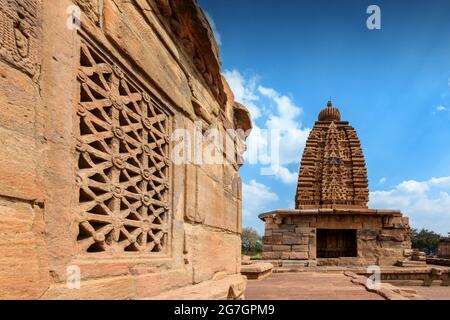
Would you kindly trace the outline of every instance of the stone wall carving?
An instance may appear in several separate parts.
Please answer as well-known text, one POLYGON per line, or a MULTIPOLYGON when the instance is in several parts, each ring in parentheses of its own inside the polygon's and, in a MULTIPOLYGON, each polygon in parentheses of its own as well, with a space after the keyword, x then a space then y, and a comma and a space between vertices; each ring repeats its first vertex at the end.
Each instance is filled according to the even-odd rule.
POLYGON ((346 176, 347 171, 345 170, 344 157, 344 151, 342 147, 345 147, 345 137, 343 140, 341 134, 346 132, 338 131, 338 130, 334 122, 332 122, 329 127, 324 150, 324 162, 322 188, 322 201, 332 204, 335 201, 342 202, 346 202, 348 198, 348 192, 346 183, 348 178, 352 178, 346 176))
POLYGON ((38 74, 39 68, 39 64, 38 51, 39 53, 38 36, 40 31, 38 24, 40 9, 40 0, 0 0, 0 58, 10 64, 16 67, 22 71, 33 77, 38 74))
POLYGON ((155 253, 165 253, 169 227, 169 134, 170 128, 169 117, 151 96, 132 82, 121 68, 108 62, 94 49, 83 41, 81 48, 80 67, 78 77, 80 88, 80 102, 78 107, 79 125, 79 137, 77 142, 78 160, 77 176, 79 188, 79 228, 78 243, 79 251, 91 253, 108 252, 114 253, 133 252, 146 254, 155 253))

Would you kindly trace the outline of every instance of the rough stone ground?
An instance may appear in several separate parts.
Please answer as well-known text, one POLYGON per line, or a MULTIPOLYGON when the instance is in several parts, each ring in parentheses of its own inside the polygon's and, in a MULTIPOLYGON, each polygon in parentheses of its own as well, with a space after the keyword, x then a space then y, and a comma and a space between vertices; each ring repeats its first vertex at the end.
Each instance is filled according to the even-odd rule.
POLYGON ((419 295, 427 299, 434 300, 450 300, 450 287, 442 286, 434 286, 430 287, 411 287, 415 290, 416 290, 419 295))
POLYGON ((310 272, 302 273, 288 273, 274 274, 268 279, 261 281, 249 281, 247 287, 245 294, 246 300, 385 300, 384 298, 375 293, 370 293, 362 286, 353 284, 350 279, 343 274, 335 273, 330 274, 310 272))

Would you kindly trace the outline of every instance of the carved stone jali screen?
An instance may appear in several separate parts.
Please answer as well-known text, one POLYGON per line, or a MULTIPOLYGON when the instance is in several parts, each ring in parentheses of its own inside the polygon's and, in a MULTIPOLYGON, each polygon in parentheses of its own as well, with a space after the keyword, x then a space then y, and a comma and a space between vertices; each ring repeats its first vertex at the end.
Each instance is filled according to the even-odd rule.
POLYGON ((146 91, 136 84, 121 68, 105 59, 99 51, 82 40, 78 78, 80 93, 80 102, 78 107, 79 135, 77 142, 78 165, 77 170, 77 181, 79 188, 79 233, 77 241, 80 253, 94 254, 103 252, 115 254, 130 253, 167 255, 170 216, 169 195, 169 148, 170 120, 169 115, 162 111, 163 107, 146 91))

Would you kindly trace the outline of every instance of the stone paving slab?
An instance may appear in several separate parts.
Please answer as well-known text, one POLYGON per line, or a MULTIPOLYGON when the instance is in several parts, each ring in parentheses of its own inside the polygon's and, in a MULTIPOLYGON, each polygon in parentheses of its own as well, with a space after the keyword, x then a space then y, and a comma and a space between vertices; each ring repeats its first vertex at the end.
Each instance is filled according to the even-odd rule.
POLYGON ((446 286, 442 286, 440 287, 414 287, 418 294, 430 300, 450 300, 450 287, 446 286))
POLYGON ((246 300, 386 300, 378 294, 368 292, 363 286, 352 284, 351 279, 340 273, 326 273, 304 272, 302 273, 290 273, 274 274, 269 278, 263 281, 249 281, 247 287, 245 294, 246 300))

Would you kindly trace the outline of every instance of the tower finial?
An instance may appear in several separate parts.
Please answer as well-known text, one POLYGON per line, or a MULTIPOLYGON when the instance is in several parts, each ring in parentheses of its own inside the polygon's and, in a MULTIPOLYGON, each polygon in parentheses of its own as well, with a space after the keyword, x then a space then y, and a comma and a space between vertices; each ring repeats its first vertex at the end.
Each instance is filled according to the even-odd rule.
POLYGON ((340 112, 338 108, 334 107, 330 96, 330 99, 327 104, 327 107, 326 107, 320 112, 319 117, 319 121, 334 121, 339 122, 341 121, 341 117, 340 112))

